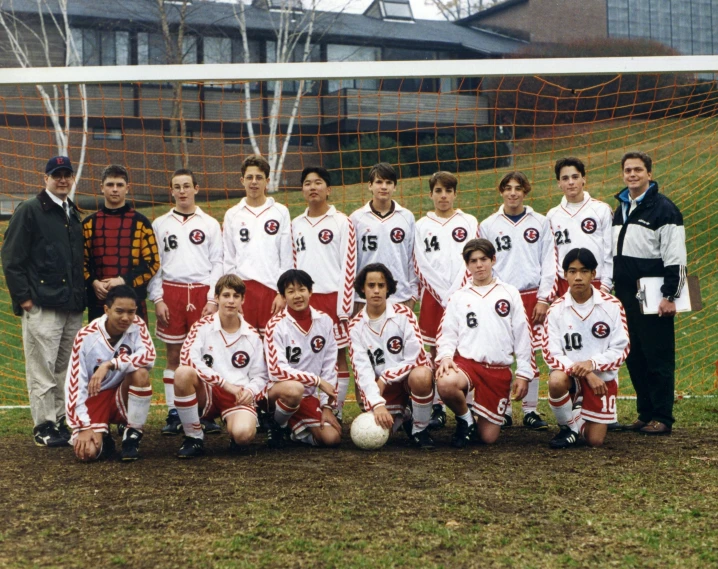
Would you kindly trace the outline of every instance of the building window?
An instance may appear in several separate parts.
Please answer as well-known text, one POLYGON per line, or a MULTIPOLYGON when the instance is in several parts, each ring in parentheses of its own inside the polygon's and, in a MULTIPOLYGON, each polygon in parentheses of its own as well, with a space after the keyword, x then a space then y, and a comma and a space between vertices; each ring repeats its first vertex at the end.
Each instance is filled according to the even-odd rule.
MULTIPOLYGON (((380 61, 380 48, 376 47, 357 46, 334 44, 327 44, 327 61, 380 61)), ((377 90, 378 84, 377 80, 373 79, 354 80, 348 79, 340 81, 328 81, 328 88, 329 92, 335 92, 342 88, 377 90)))
MULTIPOLYGON (((138 65, 159 64, 166 64, 175 63, 167 53, 165 43, 162 34, 141 32, 137 36, 138 65)), ((197 63, 197 37, 189 35, 183 37, 182 58, 181 63, 189 64, 193 64, 197 63)))
POLYGON ((118 128, 93 128, 93 140, 106 140, 119 141, 123 140, 123 134, 122 129, 118 128))
POLYGON ((76 57, 70 57, 70 65, 95 66, 100 65, 104 66, 125 65, 130 65, 129 32, 121 31, 113 31, 85 28, 71 28, 72 37, 76 52, 76 57))
MULTIPOLYGON (((179 125, 178 127, 177 135, 173 137, 171 133, 171 129, 168 127, 164 128, 163 133, 163 138, 165 142, 171 142, 175 139, 181 139, 179 125)), ((187 128, 185 138, 188 143, 193 143, 193 131, 188 129, 187 128)))

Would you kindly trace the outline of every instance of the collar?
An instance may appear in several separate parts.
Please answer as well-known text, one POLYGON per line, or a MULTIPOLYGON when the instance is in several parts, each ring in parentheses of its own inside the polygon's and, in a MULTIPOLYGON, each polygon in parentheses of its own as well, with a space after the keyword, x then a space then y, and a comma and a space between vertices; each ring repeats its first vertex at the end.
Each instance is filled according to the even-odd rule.
POLYGON ((456 215, 463 214, 462 210, 458 208, 455 208, 454 214, 448 218, 439 217, 435 212, 436 211, 431 211, 427 212, 426 217, 441 224, 444 224, 455 217, 456 215))
MULTIPOLYGON (((240 326, 238 330, 240 336, 244 336, 248 335, 250 331, 250 327, 248 323, 240 316, 240 326)), ((223 331, 221 324, 221 320, 217 311, 212 316, 212 329, 219 332, 223 331)))
MULTIPOLYGON (((107 314, 103 314, 99 319, 99 328, 101 332, 107 343, 111 346, 110 341, 111 336, 109 334, 106 328, 107 314)), ((121 339, 125 337, 136 325, 133 319, 133 322, 127 330, 122 335, 119 342, 120 344, 121 339)), ((136 315, 135 318, 139 318, 136 315)))
MULTIPOLYGON (((576 206, 580 205, 582 206, 586 204, 591 198, 591 197, 588 192, 584 190, 584 198, 582 202, 579 202, 571 205, 576 205, 576 206)), ((561 202, 562 207, 567 208, 569 203, 566 198, 567 197, 563 196, 561 202)))
POLYGON ((398 204, 393 200, 391 200, 391 205, 389 211, 383 215, 374 208, 372 204, 372 200, 370 200, 367 205, 368 205, 370 211, 380 218, 383 219, 390 217, 398 208, 398 204))
MULTIPOLYGON (((384 314, 387 320, 396 317, 396 311, 393 304, 391 302, 387 302, 386 309, 384 314)), ((362 310, 362 317, 367 324, 371 319, 368 315, 367 311, 366 306, 362 310)))
MULTIPOLYGON (((636 200, 637 203, 641 203, 644 199, 648 198, 649 200, 659 192, 658 185, 657 181, 651 181, 647 190, 640 196, 636 200)), ((614 196, 617 200, 624 204, 629 204, 630 206, 631 201, 630 194, 627 187, 614 196)))
POLYGON ((184 214, 178 211, 173 207, 169 214, 179 216, 183 218, 188 219, 193 216, 204 216, 206 215, 199 206, 195 206, 195 211, 191 214, 184 214))
POLYGON ((275 204, 275 200, 271 197, 267 197, 265 203, 261 206, 248 206, 246 198, 242 198, 238 205, 241 208, 252 208, 257 209, 262 208, 267 209, 271 207, 275 204))
MULTIPOLYGON (((46 189, 45 190, 46 196, 47 194, 52 201, 53 202, 59 206, 64 209, 63 206, 63 201, 52 193, 46 189)), ((71 202, 68 201, 69 206, 71 202)))
POLYGON ((103 205, 101 209, 102 212, 108 215, 120 215, 128 212, 133 208, 127 203, 121 207, 117 208, 109 208, 103 205))
MULTIPOLYGON (((524 204, 525 211, 523 215, 527 216, 534 213, 533 207, 532 209, 531 206, 524 204)), ((500 215, 504 215, 508 217, 509 214, 506 214, 504 210, 504 205, 502 204, 499 208, 498 212, 500 215)))
MULTIPOLYGON (((310 314, 312 321, 317 320, 321 318, 323 313, 319 312, 314 308, 310 306, 310 314)), ((296 319, 291 315, 286 307, 283 310, 283 317, 285 317, 296 323, 296 319)))
MULTIPOLYGON (((604 303, 605 301, 600 291, 591 285, 592 291, 592 298, 595 305, 599 305, 604 303)), ((565 295, 565 302, 567 307, 572 307, 578 305, 574 301, 569 289, 565 295)))
MULTIPOLYGON (((325 217, 332 216, 336 215, 337 211, 335 206, 331 204, 327 212, 319 217, 321 220, 325 217)), ((304 212, 299 216, 297 217, 302 217, 309 218, 309 212, 307 207, 304 212)), ((313 217, 312 219, 318 219, 313 217)))

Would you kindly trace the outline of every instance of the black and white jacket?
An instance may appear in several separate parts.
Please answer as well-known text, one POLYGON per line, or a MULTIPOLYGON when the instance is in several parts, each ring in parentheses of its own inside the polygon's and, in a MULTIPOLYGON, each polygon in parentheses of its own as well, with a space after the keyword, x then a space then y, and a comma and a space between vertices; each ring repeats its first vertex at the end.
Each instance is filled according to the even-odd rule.
POLYGON ((619 203, 614 213, 612 230, 614 263, 614 281, 617 288, 637 290, 637 279, 645 277, 664 277, 664 283, 661 290, 664 297, 678 297, 685 283, 687 258, 684 226, 682 214, 672 201, 659 192, 657 181, 653 181, 646 192, 633 211, 629 214, 631 203, 628 189, 625 188, 615 196, 619 203))

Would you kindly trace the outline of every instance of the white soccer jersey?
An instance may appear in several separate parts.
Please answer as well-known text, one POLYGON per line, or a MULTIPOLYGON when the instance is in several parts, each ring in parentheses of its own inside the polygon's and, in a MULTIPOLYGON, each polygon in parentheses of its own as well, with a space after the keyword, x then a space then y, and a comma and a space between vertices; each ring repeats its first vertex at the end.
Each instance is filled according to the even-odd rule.
POLYGON ((192 327, 182 347, 180 358, 181 364, 191 366, 204 382, 221 388, 227 382, 250 389, 255 396, 262 392, 268 380, 267 370, 263 350, 262 340, 256 330, 243 320, 238 331, 231 335, 222 329, 219 314, 215 313, 199 320, 192 327))
POLYGON ((544 216, 535 212, 531 207, 525 205, 526 213, 516 224, 504 214, 503 204, 498 211, 481 222, 479 229, 479 236, 492 242, 496 249, 496 263, 493 270, 500 280, 514 286, 520 291, 538 289, 537 299, 547 302, 553 297, 557 274, 557 255, 550 224, 544 216))
POLYGON ((601 282, 601 286, 607 291, 611 291, 613 282, 612 231, 612 212, 610 206, 604 202, 591 198, 588 192, 584 192, 584 200, 579 204, 568 204, 564 195, 560 205, 550 209, 546 216, 550 224, 558 254, 557 275, 565 280, 562 267, 563 260, 567 252, 575 248, 589 248, 598 262, 596 276, 601 282), (578 211, 571 211, 573 205, 578 207, 578 211))
POLYGON ((545 333, 543 339, 543 357, 550 369, 557 369, 569 374, 574 362, 592 360, 596 375, 604 381, 611 381, 617 379, 618 371, 628 355, 630 349, 628 331, 624 309, 619 299, 592 288, 593 293, 591 298, 585 305, 577 305, 569 291, 549 308, 545 324, 545 333))
MULTIPOLYGON (((279 382, 289 380, 299 381, 305 386, 304 397, 315 395, 321 378, 337 388, 337 373, 336 366, 338 349, 333 331, 333 320, 326 314, 311 307, 311 328, 305 332, 285 308, 268 322, 265 337, 265 350, 270 382, 279 382)), ((322 406, 328 406, 328 395, 320 390, 319 399, 322 406)))
POLYGON ((352 315, 354 294, 353 289, 357 264, 357 251, 356 236, 353 224, 345 214, 337 211, 332 205, 326 214, 319 218, 309 218, 307 210, 292 221, 292 235, 296 268, 306 271, 314 281, 313 292, 323 294, 337 292, 337 316, 341 319, 347 319, 352 315))
POLYGON ((193 215, 186 217, 171 211, 157 218, 152 225, 158 244, 160 259, 160 268, 150 281, 148 288, 148 298, 155 303, 160 302, 163 294, 162 285, 164 281, 186 284, 199 284, 209 286, 208 300, 214 300, 214 286, 223 273, 223 244, 220 223, 197 207, 193 215))
POLYGON ((100 387, 101 391, 117 388, 122 382, 127 374, 142 368, 152 369, 157 355, 145 322, 137 315, 126 332, 121 337, 113 347, 110 343, 110 337, 106 330, 107 315, 103 315, 91 322, 80 330, 75 338, 66 377, 65 390, 66 414, 68 426, 73 429, 85 430, 93 426, 86 406, 89 382, 97 367, 104 362, 111 361, 115 368, 104 377, 100 387))
MULTIPOLYGON (((373 212, 369 203, 355 211, 350 218, 355 227, 358 253, 357 271, 361 271, 368 263, 382 263, 390 270, 397 283, 397 293, 390 298, 388 302, 401 302, 413 299, 418 300, 418 280, 414 269, 413 258, 415 230, 415 220, 412 212, 394 202, 394 211, 386 217, 380 217, 373 212)), ((356 301, 365 302, 357 296, 356 301)))
POLYGON ((430 212, 416 223, 415 244, 414 248, 415 268, 421 288, 429 292, 444 308, 451 294, 459 289, 467 276, 466 267, 462 255, 463 248, 467 241, 477 237, 478 222, 475 217, 457 209, 454 215, 448 219, 439 218, 434 212, 430 212))
POLYGON ((280 275, 293 267, 291 227, 289 211, 284 205, 278 203, 272 198, 268 198, 264 204, 258 208, 248 207, 244 197, 239 203, 228 210, 225 215, 223 229, 224 251, 224 274, 233 273, 245 280, 256 281, 273 290, 277 290, 277 282, 280 275))
POLYGON ((457 351, 462 357, 486 364, 510 366, 516 357, 516 376, 530 381, 538 376, 534 353, 531 347, 531 336, 529 324, 519 291, 513 286, 495 278, 491 284, 480 287, 470 284, 456 291, 450 298, 439 329, 437 341, 437 363, 446 358, 452 358, 457 351))
POLYGON ((422 339, 414 313, 403 305, 387 303, 385 315, 386 319, 380 334, 372 329, 365 309, 359 312, 350 323, 350 357, 355 377, 355 381, 361 390, 370 409, 386 403, 385 399, 380 395, 377 378, 388 384, 403 381, 413 368, 419 366, 430 366, 429 358, 424 348, 422 339))

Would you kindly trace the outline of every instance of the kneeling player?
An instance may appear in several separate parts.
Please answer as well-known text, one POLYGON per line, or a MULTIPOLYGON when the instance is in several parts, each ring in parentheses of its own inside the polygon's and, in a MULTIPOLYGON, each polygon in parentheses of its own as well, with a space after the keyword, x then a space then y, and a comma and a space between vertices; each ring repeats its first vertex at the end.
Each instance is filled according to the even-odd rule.
POLYGON ((355 281, 355 291, 366 303, 365 307, 350 323, 350 358, 365 409, 373 411, 377 425, 396 430, 403 422, 411 399, 412 418, 410 438, 413 444, 422 449, 431 449, 435 447, 428 431, 428 424, 431 416, 433 397, 433 378, 428 355, 424 349, 422 339, 414 313, 402 304, 388 304, 386 298, 396 293, 397 284, 389 270, 383 264, 375 263, 362 268, 355 281))
POLYGON ((473 239, 465 245, 462 255, 473 280, 467 286, 457 291, 450 297, 439 331, 437 342, 437 386, 441 397, 456 416, 457 424, 451 445, 462 449, 477 434, 481 441, 488 444, 495 442, 499 436, 509 396, 518 401, 527 395, 529 382, 536 376, 535 361, 531 347, 530 328, 519 291, 513 286, 502 282, 493 276, 492 269, 496 261, 496 251, 491 242, 485 239, 473 239), (516 354, 516 377, 512 387, 511 365, 516 354), (468 403, 473 394, 473 401, 469 410, 468 403), (475 425, 472 410, 478 417, 475 425))
POLYGON ((617 373, 629 353, 629 340, 624 309, 619 299, 591 287, 591 282, 595 279, 598 263, 593 253, 587 248, 576 248, 569 251, 564 258, 562 267, 569 285, 569 291, 552 305, 547 315, 543 349, 544 358, 551 371, 549 382, 549 401, 561 431, 550 441, 551 448, 567 448, 577 444, 581 433, 589 446, 602 446, 609 424, 616 422, 617 373), (574 403, 580 396, 584 401, 573 410, 574 403))
POLYGON ((246 289, 243 281, 237 275, 229 274, 219 278, 215 286, 215 298, 218 304, 218 310, 215 314, 204 317, 195 323, 183 345, 180 358, 181 364, 175 374, 175 404, 186 436, 178 454, 178 458, 192 458, 204 454, 204 437, 199 418, 212 419, 221 416, 225 422, 230 438, 230 450, 240 450, 254 439, 256 432, 255 398, 266 387, 267 375, 261 339, 257 331, 240 317, 246 289))
POLYGON ((282 446, 287 425, 291 428, 292 440, 320 446, 338 446, 341 438, 341 426, 335 416, 337 380, 337 345, 334 335, 334 322, 327 314, 310 307, 313 281, 306 271, 292 269, 282 274, 277 283, 278 290, 286 302, 286 308, 272 318, 267 325, 265 337, 266 355, 270 381, 267 391, 267 400, 270 407, 274 406, 274 419, 268 432, 268 445, 276 449, 282 446))
POLYGON ((65 385, 67 422, 73 431, 71 440, 77 458, 84 462, 111 455, 114 449, 114 442, 109 432, 110 423, 126 425, 123 436, 121 457, 124 462, 139 459, 139 445, 150 406, 152 391, 149 374, 156 357, 155 349, 144 321, 137 314, 137 296, 132 288, 123 285, 110 289, 105 300, 105 315, 94 320, 79 331, 75 339, 65 385))

